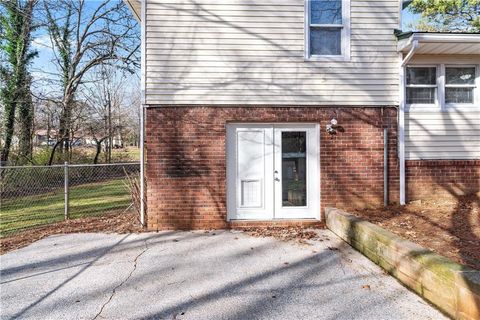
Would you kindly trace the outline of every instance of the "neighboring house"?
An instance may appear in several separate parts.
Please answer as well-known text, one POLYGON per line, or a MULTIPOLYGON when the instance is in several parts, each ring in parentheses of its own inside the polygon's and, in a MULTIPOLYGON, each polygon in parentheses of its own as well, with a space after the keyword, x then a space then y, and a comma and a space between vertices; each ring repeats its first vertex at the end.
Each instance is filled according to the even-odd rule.
POLYGON ((46 146, 53 145, 56 143, 57 139, 57 134, 56 130, 52 129, 49 130, 45 129, 37 129, 39 130, 35 130, 33 138, 33 144, 36 146, 46 146))
POLYGON ((405 33, 393 35, 400 25, 401 1, 387 0, 372 1, 346 0, 311 1, 297 0, 233 0, 225 1, 127 0, 142 26, 142 92, 145 117, 147 226, 151 229, 223 228, 232 225, 274 224, 279 222, 305 223, 318 221, 327 206, 348 208, 382 204, 385 196, 389 202, 403 202, 441 192, 456 196, 480 190, 480 34, 405 33), (384 128, 387 133, 387 158, 384 157, 384 128))

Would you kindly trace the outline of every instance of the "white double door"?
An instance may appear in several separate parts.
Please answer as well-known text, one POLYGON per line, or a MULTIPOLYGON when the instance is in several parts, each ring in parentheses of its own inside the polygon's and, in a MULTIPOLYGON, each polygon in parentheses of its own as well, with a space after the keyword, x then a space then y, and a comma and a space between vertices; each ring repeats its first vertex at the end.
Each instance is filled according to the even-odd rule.
POLYGON ((320 194, 319 126, 314 124, 230 124, 227 127, 227 210, 229 219, 247 219, 258 220, 281 219, 320 219, 320 194))

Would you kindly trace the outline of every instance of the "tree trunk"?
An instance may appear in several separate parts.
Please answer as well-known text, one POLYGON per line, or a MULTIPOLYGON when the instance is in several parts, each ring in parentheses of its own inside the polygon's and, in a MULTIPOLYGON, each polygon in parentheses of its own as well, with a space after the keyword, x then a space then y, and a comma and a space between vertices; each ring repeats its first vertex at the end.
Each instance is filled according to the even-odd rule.
POLYGON ((106 137, 102 138, 103 139, 97 140, 94 136, 94 140, 96 144, 96 153, 93 162, 93 164, 97 164, 98 163, 98 159, 101 152, 101 145, 103 141, 104 141, 106 137))
POLYGON ((32 136, 33 116, 33 107, 32 98, 30 92, 30 81, 27 81, 24 85, 21 91, 22 93, 23 100, 19 101, 18 107, 19 117, 19 155, 22 161, 31 157, 32 149, 32 145, 31 140, 32 136))
POLYGON ((1 151, 0 158, 1 164, 6 164, 8 160, 11 145, 14 132, 14 127, 15 113, 16 103, 12 101, 11 103, 6 103, 5 106, 4 131, 4 143, 1 151))
POLYGON ((48 165, 52 165, 54 157, 55 152, 58 146, 62 144, 63 143, 63 139, 59 139, 55 144, 51 152, 49 160, 48 165))
POLYGON ((108 103, 108 161, 106 162, 111 163, 112 147, 113 146, 112 131, 111 106, 111 102, 110 91, 107 91, 108 103))

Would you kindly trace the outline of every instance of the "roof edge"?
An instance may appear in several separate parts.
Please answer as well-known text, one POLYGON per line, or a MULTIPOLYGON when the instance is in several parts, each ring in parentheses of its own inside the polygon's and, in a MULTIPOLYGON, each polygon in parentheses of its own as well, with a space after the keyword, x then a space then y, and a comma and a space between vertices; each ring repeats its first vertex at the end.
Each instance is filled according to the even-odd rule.
POLYGON ((132 12, 135 17, 137 21, 141 22, 141 19, 140 12, 138 12, 135 10, 135 6, 131 3, 131 0, 123 0, 127 5, 132 12))

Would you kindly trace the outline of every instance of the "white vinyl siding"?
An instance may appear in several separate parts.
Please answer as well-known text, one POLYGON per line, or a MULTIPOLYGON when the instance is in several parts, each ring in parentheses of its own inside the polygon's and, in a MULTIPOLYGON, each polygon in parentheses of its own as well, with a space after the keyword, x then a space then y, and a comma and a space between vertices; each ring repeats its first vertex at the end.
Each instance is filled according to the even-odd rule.
MULTIPOLYGON (((420 159, 480 159, 480 106, 477 89, 477 96, 474 105, 468 104, 461 106, 450 107, 446 105, 437 108, 429 109, 416 108, 405 114, 405 155, 407 160, 420 159)), ((477 70, 480 63, 480 55, 459 56, 435 55, 420 55, 414 57, 411 62, 412 65, 424 65, 428 63, 440 66, 442 65, 451 66, 464 66, 477 65, 477 70)))
POLYGON ((405 118, 405 129, 406 134, 405 139, 406 159, 480 159, 480 112, 464 111, 454 110, 447 112, 414 112, 406 113, 405 118))
POLYGON ((398 57, 393 31, 398 25, 398 1, 350 1, 350 61, 305 61, 305 16, 304 0, 231 0, 219 1, 197 0, 185 1, 163 0, 148 0, 147 4, 146 25, 146 102, 151 105, 182 104, 234 104, 238 105, 253 104, 296 105, 398 105, 398 57))

